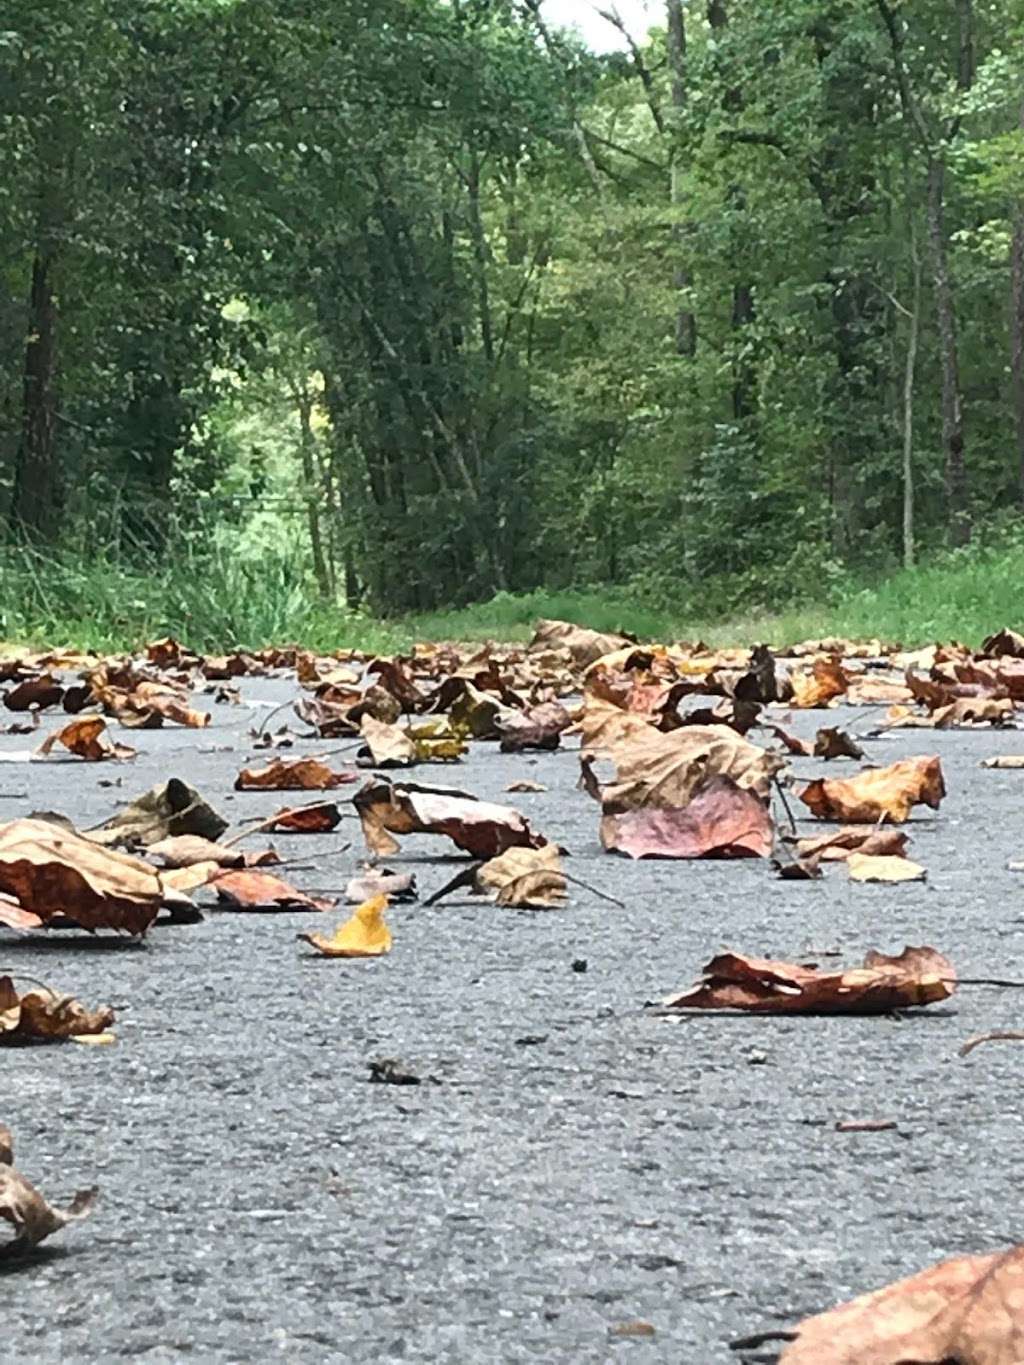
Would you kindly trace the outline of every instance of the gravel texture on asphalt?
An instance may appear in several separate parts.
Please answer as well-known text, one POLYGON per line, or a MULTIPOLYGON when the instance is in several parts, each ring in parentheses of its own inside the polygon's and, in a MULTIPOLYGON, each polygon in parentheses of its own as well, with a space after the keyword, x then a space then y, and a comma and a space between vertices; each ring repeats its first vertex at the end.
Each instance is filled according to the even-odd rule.
MULTIPOLYGON (((1024 737, 1011 732, 898 732, 869 744, 873 762, 938 751, 950 794, 940 810, 912 819, 910 855, 928 868, 927 884, 852 885, 838 864, 818 883, 779 882, 765 862, 628 862, 600 851, 597 807, 578 789, 576 752, 508 757, 482 743, 462 765, 419 768, 410 775, 515 805, 572 853, 567 869, 626 903, 622 910, 573 885, 565 910, 516 912, 454 896, 432 908, 393 906, 391 956, 366 963, 318 960, 294 933, 336 924, 337 915, 209 913, 201 925, 155 928, 143 944, 57 932, 42 939, 0 930, 0 965, 118 1009, 117 1046, 12 1048, 0 1053, 0 1119, 13 1129, 19 1168, 56 1202, 95 1182, 101 1191, 94 1217, 61 1233, 28 1262, 3 1266, 3 1358, 9 1361, 667 1361, 696 1365, 731 1360, 730 1339, 783 1325, 953 1254, 989 1251, 1021 1239, 1014 1194, 1022 1133, 1017 1044, 993 1043, 960 1060, 956 1049, 969 1033, 1024 1024, 1024 995, 1011 989, 964 987, 949 1004, 902 1018, 655 1017, 642 1006, 689 982, 720 947, 762 955, 854 965, 867 949, 929 943, 948 954, 962 975, 1024 977, 1021 882, 1005 865, 1024 852, 1024 772, 980 769, 983 756, 1024 751, 1024 737), (417 1088, 368 1083, 370 1061, 395 1056, 424 1079, 417 1088), (896 1119, 896 1131, 838 1133, 838 1119, 896 1119), (508 796, 506 785, 525 776, 546 784, 546 793, 508 796), (617 1338, 616 1325, 649 1322, 655 1335, 617 1338)), ((231 792, 236 771, 253 755, 248 729, 293 690, 279 680, 241 680, 245 707, 215 705, 211 729, 125 733, 141 752, 133 763, 0 765, 0 818, 55 808, 85 827, 169 775, 190 780, 233 822, 306 799, 300 794, 231 792)), ((274 836, 282 857, 310 859, 285 873, 301 888, 342 888, 364 852, 356 820, 325 836, 274 836)), ((412 837, 389 866, 414 866, 423 895, 442 886, 459 866, 446 839, 412 837)), ((794 713, 793 729, 807 736, 822 723, 868 727, 881 711, 794 713)), ((849 775, 857 765, 796 760, 796 773, 849 775)), ((291 753, 338 750, 339 744, 301 741, 291 753)), ((0 753, 35 741, 4 736, 0 753)))

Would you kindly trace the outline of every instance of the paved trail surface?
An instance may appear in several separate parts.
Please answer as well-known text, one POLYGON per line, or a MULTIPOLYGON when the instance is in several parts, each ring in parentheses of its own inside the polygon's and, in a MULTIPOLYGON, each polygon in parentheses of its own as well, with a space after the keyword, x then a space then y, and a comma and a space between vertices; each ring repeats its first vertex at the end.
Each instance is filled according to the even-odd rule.
MULTIPOLYGON (((1024 854, 1024 772, 980 770, 981 757, 1024 750, 1014 732, 901 733, 870 743, 872 760, 940 752, 950 795, 939 812, 910 822, 911 856, 929 868, 926 885, 850 886, 840 865, 816 883, 777 882, 763 862, 629 863, 599 850, 597 808, 575 787, 579 766, 572 750, 532 759, 480 744, 460 767, 416 770, 526 811, 536 827, 572 850, 571 872, 625 901, 622 911, 573 886, 566 910, 535 914, 458 901, 390 910, 395 951, 377 962, 318 961, 293 935, 338 916, 210 913, 202 925, 153 929, 144 947, 59 933, 41 941, 0 930, 0 963, 119 1010, 116 1048, 43 1047, 0 1053, 0 1116, 15 1132, 21 1168, 55 1200, 93 1182, 102 1188, 94 1218, 61 1234, 34 1262, 3 1274, 3 1356, 9 1361, 660 1361, 702 1365, 733 1359, 729 1339, 799 1318, 948 1255, 991 1250, 1021 1239, 1017 1194, 1022 1131, 1019 1044, 991 1044, 960 1061, 957 1046, 975 1031, 1024 1025, 1024 992, 966 987, 950 1003, 905 1019, 653 1018, 642 1005, 686 984, 719 947, 803 961, 835 948, 851 964, 868 949, 928 943, 948 954, 962 975, 1024 977, 1024 884, 1005 863, 1024 854), (400 1088, 368 1082, 368 1062, 387 1055, 442 1083, 400 1088), (897 1119, 897 1131, 836 1133, 837 1119, 897 1119), (654 1325, 655 1336, 617 1340, 608 1329, 638 1319, 654 1325), (529 775, 549 791, 508 797, 506 784, 529 775)), ((216 705, 210 730, 137 732, 134 764, 2 766, 3 818, 49 807, 88 827, 155 782, 184 776, 233 820, 276 810, 289 796, 230 791, 236 771, 252 754, 247 729, 292 690, 281 681, 242 680, 246 708, 216 705)), ((315 852, 309 869, 288 872, 300 887, 342 888, 363 850, 354 819, 331 835, 274 838, 285 858, 315 852), (348 837, 351 851, 324 857, 348 837)), ((458 868, 442 839, 413 838, 392 866, 414 865, 423 893, 439 888, 458 868)), ((864 723, 865 712, 832 711, 827 723, 864 723)), ((812 711, 793 722, 807 736, 823 718, 812 711)), ((797 773, 819 773, 825 765, 798 760, 797 773)), ((338 748, 309 741, 292 752, 338 748)))

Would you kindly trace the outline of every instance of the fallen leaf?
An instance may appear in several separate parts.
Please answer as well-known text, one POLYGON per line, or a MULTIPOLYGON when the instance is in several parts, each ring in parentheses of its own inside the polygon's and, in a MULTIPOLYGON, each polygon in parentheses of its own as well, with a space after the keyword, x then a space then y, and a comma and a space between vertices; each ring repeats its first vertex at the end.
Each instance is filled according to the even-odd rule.
POLYGON ((906 822, 914 805, 923 804, 937 810, 945 792, 939 756, 907 758, 884 768, 866 770, 848 779, 817 779, 810 782, 797 794, 817 818, 850 822, 874 823, 883 819, 898 823, 906 822))
POLYGON ((350 918, 339 926, 332 937, 328 938, 322 935, 301 933, 297 937, 309 943, 323 956, 347 958, 377 956, 390 952, 392 944, 392 936, 383 916, 388 904, 387 895, 378 895, 368 900, 358 907, 350 918))
POLYGON ((229 825, 205 800, 196 789, 179 779, 173 778, 159 785, 134 800, 123 810, 95 829, 88 831, 88 839, 105 844, 121 844, 133 847, 146 846, 171 836, 193 834, 216 841, 229 825))
POLYGON ((955 987, 955 970, 946 957, 929 947, 906 947, 897 958, 869 951, 862 967, 835 972, 822 972, 812 965, 801 965, 728 953, 715 957, 704 967, 702 980, 682 994, 667 998, 663 1003, 668 1009, 739 1010, 778 1013, 883 1013, 948 999, 955 987))
POLYGON ((767 804, 752 791, 741 787, 728 776, 714 777, 693 794, 687 805, 677 808, 651 806, 603 816, 600 828, 601 843, 606 850, 624 854, 635 859, 653 857, 684 859, 717 858, 769 857, 773 848, 774 826, 767 804))
POLYGON ((841 829, 832 833, 796 840, 797 854, 803 858, 818 857, 823 861, 845 861, 854 850, 867 855, 904 857, 909 837, 901 831, 890 828, 871 830, 856 827, 841 829))
POLYGON ((1005 628, 982 641, 981 654, 991 657, 1011 656, 1017 658, 1024 658, 1024 635, 1010 629, 1005 628))
POLYGON ((301 807, 283 808, 269 820, 262 823, 264 828, 273 832, 302 833, 316 834, 330 832, 341 822, 342 815, 336 802, 317 802, 301 807))
POLYGON ((997 769, 1024 769, 1024 755, 999 755, 987 758, 981 761, 980 766, 984 768, 997 769))
POLYGON ((239 849, 223 845, 196 835, 179 835, 160 840, 148 846, 148 853, 159 858, 163 866, 169 868, 186 868, 209 861, 223 868, 241 867, 245 862, 245 856, 239 849))
POLYGON ((345 899, 350 903, 357 904, 383 894, 393 901, 415 901, 417 897, 416 876, 411 872, 396 873, 384 868, 369 868, 360 875, 351 879, 345 888, 345 899))
POLYGON ((23 819, 0 825, 0 891, 14 898, 22 908, 45 922, 60 914, 87 929, 110 928, 140 935, 150 926, 169 894, 156 870, 146 862, 123 853, 101 847, 92 840, 49 820, 23 819))
POLYGON ((625 636, 602 633, 562 621, 542 619, 537 622, 533 637, 528 647, 531 652, 557 647, 566 650, 577 669, 584 669, 602 657, 634 643, 625 636))
POLYGON ((245 910, 271 909, 276 910, 299 909, 331 910, 334 901, 314 898, 299 890, 282 878, 265 872, 248 869, 219 871, 207 884, 215 891, 220 902, 232 909, 245 910))
POLYGON ((515 847, 488 861, 476 870, 476 884, 480 891, 494 893, 496 905, 521 908, 549 908, 561 904, 566 895, 566 879, 563 873, 557 845, 546 843, 537 848, 515 847))
POLYGON ((92 715, 79 717, 46 737, 37 750, 40 755, 47 756, 58 743, 77 756, 89 761, 132 759, 136 756, 136 750, 128 746, 114 743, 107 732, 106 720, 99 716, 92 715))
POLYGON ((60 995, 46 987, 19 995, 11 976, 0 976, 0 1045, 44 1041, 63 1041, 77 1035, 102 1034, 114 1020, 114 1011, 108 1006, 101 1006, 90 1012, 73 997, 60 995))
POLYGON ((851 851, 845 861, 850 879, 854 881, 892 883, 910 881, 924 881, 927 875, 924 867, 902 856, 864 854, 859 851, 851 851))
POLYGON ((509 793, 542 793, 549 790, 546 786, 538 782, 528 779, 522 779, 506 785, 505 791, 509 793))
POLYGON ((526 819, 513 808, 481 801, 470 794, 446 788, 436 788, 406 782, 392 783, 384 779, 371 779, 355 795, 352 802, 359 814, 367 847, 375 854, 388 856, 400 850, 394 834, 426 833, 446 835, 461 849, 478 858, 493 858, 513 846, 537 847, 546 841, 531 830, 526 819))
POLYGON ((372 1060, 368 1063, 369 1075, 368 1079, 370 1083, 404 1086, 416 1086, 422 1083, 420 1077, 404 1067, 397 1058, 381 1058, 372 1060))
POLYGON ((814 659, 811 674, 796 670, 790 674, 792 693, 790 703, 794 708, 805 709, 824 707, 847 691, 848 679, 838 658, 814 659))
POLYGON ((839 758, 863 759, 865 753, 846 731, 833 727, 818 729, 813 749, 813 756, 828 760, 839 758))
POLYGON ((656 1329, 651 1323, 639 1320, 614 1324, 608 1327, 608 1336, 614 1338, 653 1338, 656 1334, 656 1329))
POLYGON ((234 785, 236 790, 320 790, 331 789, 357 780, 357 774, 348 772, 335 772, 317 758, 306 757, 293 759, 274 758, 262 769, 243 769, 236 778, 234 785))
POLYGON ((7 709, 14 711, 26 711, 32 708, 43 709, 59 704, 63 698, 65 689, 58 679, 47 673, 24 680, 4 694, 4 704, 7 709))
POLYGON ((784 1349, 778 1365, 954 1365, 1018 1365, 1024 1357, 1024 1245, 1002 1252, 951 1259, 799 1323, 794 1341, 784 1349))
MULTIPOLYGON (((600 787, 604 814, 615 814, 648 806, 671 808, 683 808, 711 778, 723 776, 767 800, 774 775, 784 766, 784 760, 777 754, 748 742, 725 726, 687 727, 665 734, 643 724, 637 731, 632 718, 620 713, 619 731, 611 724, 602 725, 600 750, 609 756, 617 768, 615 780, 600 787)), ((597 751, 584 730, 583 756, 597 751)))
POLYGON ((878 1132, 894 1130, 898 1130, 898 1123, 894 1120, 845 1120, 836 1122, 834 1126, 836 1132, 851 1132, 855 1133, 866 1132, 878 1132))
POLYGON ((571 720, 567 711, 560 703, 552 701, 533 707, 524 712, 515 712, 496 719, 496 727, 500 736, 500 748, 502 752, 520 752, 528 750, 553 750, 559 747, 563 731, 569 727, 571 720))
POLYGON ((70 1223, 85 1218, 91 1212, 98 1191, 94 1188, 77 1192, 68 1206, 63 1209, 50 1205, 39 1191, 11 1164, 9 1133, 8 1140, 0 1151, 0 1218, 11 1224, 14 1230, 14 1238, 2 1247, 3 1255, 17 1255, 47 1238, 70 1223), (7 1161, 3 1161, 4 1148, 7 1153, 7 1161))
POLYGON ((387 767, 398 767, 411 766, 417 762, 416 745, 406 732, 396 725, 379 721, 369 714, 363 714, 360 725, 360 730, 366 746, 358 751, 356 761, 362 766, 387 767))

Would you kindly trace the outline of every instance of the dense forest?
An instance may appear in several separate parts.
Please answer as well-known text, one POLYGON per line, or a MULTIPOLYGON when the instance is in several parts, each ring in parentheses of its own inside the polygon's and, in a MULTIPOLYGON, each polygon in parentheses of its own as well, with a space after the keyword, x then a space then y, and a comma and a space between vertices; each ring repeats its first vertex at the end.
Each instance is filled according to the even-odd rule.
POLYGON ((246 554, 300 559, 314 591, 391 614, 550 585, 642 584, 654 594, 782 594, 824 584, 851 566, 887 567, 959 543, 1024 500, 1024 0, 668 0, 646 40, 600 57, 547 21, 541 0, 8 0, 0 26, 0 504, 10 542, 108 552, 145 564, 221 541, 246 554))

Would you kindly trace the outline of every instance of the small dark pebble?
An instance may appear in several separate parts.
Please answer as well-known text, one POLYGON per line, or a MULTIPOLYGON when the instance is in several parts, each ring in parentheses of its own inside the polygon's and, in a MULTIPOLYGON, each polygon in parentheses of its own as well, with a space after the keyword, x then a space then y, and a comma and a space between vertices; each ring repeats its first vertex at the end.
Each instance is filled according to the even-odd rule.
POLYGON ((588 961, 585 959, 574 959, 571 965, 571 971, 578 973, 585 973, 588 969, 588 961))

